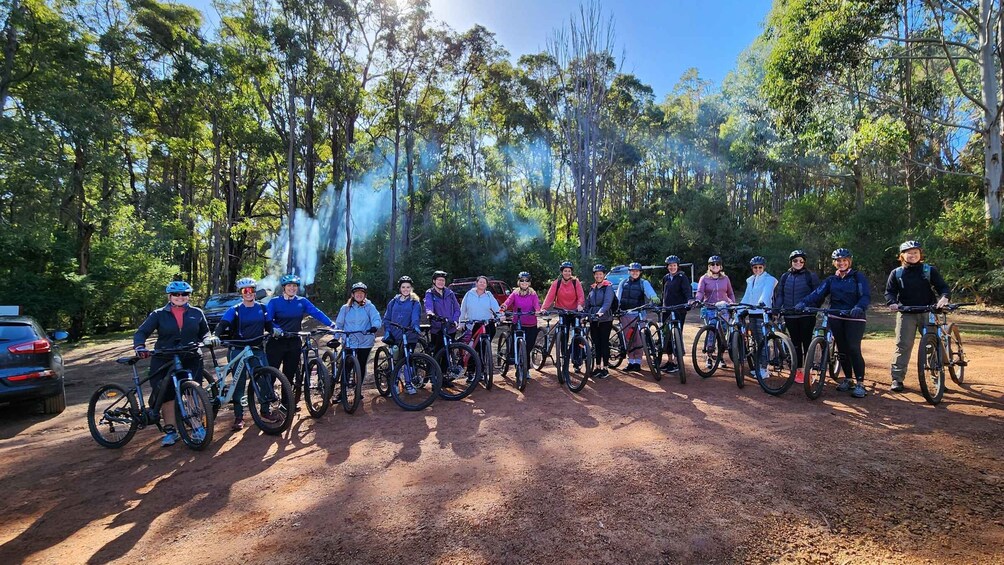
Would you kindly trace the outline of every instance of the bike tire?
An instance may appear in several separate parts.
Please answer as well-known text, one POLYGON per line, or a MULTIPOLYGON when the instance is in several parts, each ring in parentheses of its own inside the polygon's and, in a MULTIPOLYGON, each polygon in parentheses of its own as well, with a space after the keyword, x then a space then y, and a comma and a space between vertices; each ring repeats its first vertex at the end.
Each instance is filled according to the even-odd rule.
POLYGON ((811 341, 806 352, 803 369, 803 389, 808 399, 815 400, 820 396, 824 388, 827 372, 831 366, 829 349, 825 337, 815 337, 811 341))
POLYGON ((942 399, 945 389, 945 373, 944 354, 941 342, 934 333, 928 333, 923 338, 918 349, 918 375, 922 394, 931 405, 938 405, 942 399))
POLYGON ((529 377, 529 369, 525 338, 517 337, 515 345, 515 374, 516 388, 521 392, 525 390, 529 377))
POLYGON ((550 353, 547 349, 549 345, 546 331, 542 330, 538 332, 533 346, 530 350, 530 366, 539 372, 542 370, 546 360, 550 353))
POLYGON ((122 386, 115 384, 104 384, 94 391, 89 399, 87 412, 88 426, 92 437, 100 446, 112 449, 117 449, 126 445, 134 437, 139 425, 138 418, 139 412, 137 398, 122 386))
POLYGON ((964 384, 965 371, 968 361, 965 355, 960 330, 956 324, 950 323, 946 331, 947 337, 947 358, 950 376, 953 382, 960 385, 964 384))
POLYGON ((381 346, 376 352, 374 356, 373 369, 374 384, 380 396, 387 397, 390 393, 391 374, 393 365, 389 351, 386 346, 381 346))
POLYGON ((757 379, 764 392, 776 396, 783 394, 790 388, 795 381, 796 371, 794 353, 794 346, 789 337, 782 333, 771 333, 766 336, 758 349, 755 359, 757 366, 765 356, 767 366, 757 371, 757 379))
POLYGON ((311 418, 320 418, 326 413, 330 406, 332 394, 332 385, 331 374, 323 363, 318 359, 310 359, 303 369, 302 381, 303 385, 303 399, 311 418))
POLYGON ((330 384, 330 390, 332 398, 337 398, 337 396, 340 392, 340 385, 334 377, 336 374, 336 356, 332 351, 328 350, 321 354, 320 360, 325 366, 331 379, 330 384))
POLYGON ((471 394, 478 384, 482 371, 480 358, 472 347, 463 343, 455 342, 442 350, 436 355, 435 359, 441 370, 446 364, 448 374, 443 375, 439 395, 446 400, 451 401, 461 400, 471 394), (447 364, 446 355, 450 355, 450 363, 447 364))
POLYGON ((498 341, 495 348, 495 355, 494 359, 495 367, 501 377, 505 377, 508 371, 509 366, 507 354, 508 352, 508 331, 502 331, 499 332, 496 338, 498 341))
POLYGON ((214 431, 214 420, 210 400, 207 392, 196 382, 190 380, 180 381, 180 390, 176 392, 175 412, 178 431, 182 440, 186 446, 195 451, 202 451, 211 444, 214 431))
POLYGON ((258 367, 248 381, 248 407, 253 420, 262 432, 268 435, 280 435, 290 427, 295 408, 293 389, 285 375, 273 367, 258 367), (269 408, 269 414, 274 414, 275 421, 263 419, 261 408, 261 402, 267 403, 269 408))
POLYGON ((733 367, 735 380, 738 388, 744 388, 745 381, 744 374, 748 364, 746 361, 746 347, 745 337, 737 331, 732 333, 729 350, 733 360, 733 367))
POLYGON ((482 373, 480 381, 486 390, 490 390, 493 384, 495 365, 491 349, 491 341, 486 338, 479 341, 479 354, 481 361, 482 373))
POLYGON ((363 377, 360 365, 357 358, 353 355, 346 355, 345 360, 346 367, 341 372, 340 378, 341 386, 341 393, 338 399, 341 404, 343 411, 348 414, 353 414, 358 408, 361 403, 362 397, 362 381, 363 377))
MULTIPOLYGON (((569 349, 569 354, 577 349, 582 358, 581 371, 577 373, 568 371, 569 359, 563 361, 565 377, 565 383, 569 390, 574 393, 581 392, 593 371, 594 361, 591 348, 587 340, 583 336, 577 335, 571 338, 569 349)), ((571 355, 566 355, 562 357, 571 357, 571 355)))
POLYGON ((659 325, 655 322, 649 321, 647 327, 652 338, 652 342, 655 349, 655 360, 661 365, 661 359, 665 352, 662 334, 659 325))
POLYGON ((682 330, 678 327, 674 327, 672 333, 672 343, 679 379, 681 384, 685 384, 687 376, 686 366, 684 361, 685 357, 685 344, 683 339, 682 330))
POLYGON ((432 356, 434 347, 433 349, 428 339, 423 336, 419 336, 416 341, 415 351, 421 353, 432 356))
POLYGON ((608 368, 618 368, 625 358, 626 349, 623 334, 621 328, 616 326, 612 326, 609 340, 610 346, 610 358, 608 364, 608 368))
POLYGON ((441 391, 441 373, 438 363, 430 356, 420 353, 412 353, 410 357, 410 363, 402 363, 398 366, 393 380, 390 384, 390 391, 392 399, 403 409, 409 411, 417 411, 425 409, 433 403, 441 391), (407 394, 405 381, 410 381, 416 390, 416 394, 407 394))
POLYGON ((692 365, 699 376, 706 378, 712 376, 721 364, 725 349, 723 337, 714 325, 708 324, 701 327, 698 331, 692 346, 691 355, 692 365), (709 334, 716 336, 707 344, 709 334))
POLYGON ((662 377, 660 365, 661 359, 661 354, 658 350, 649 326, 641 328, 644 347, 644 351, 649 370, 656 382, 661 381, 662 377))

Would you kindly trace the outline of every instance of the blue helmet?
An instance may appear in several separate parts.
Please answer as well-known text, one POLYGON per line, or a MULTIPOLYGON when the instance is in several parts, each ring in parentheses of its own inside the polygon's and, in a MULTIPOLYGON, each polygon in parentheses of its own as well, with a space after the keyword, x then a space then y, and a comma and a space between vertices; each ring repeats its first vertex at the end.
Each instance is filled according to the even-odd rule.
POLYGON ((531 279, 531 276, 529 272, 525 271, 521 271, 518 275, 518 280, 522 280, 524 279, 528 281, 532 280, 531 279))
POLYGON ((602 264, 597 264, 593 266, 592 271, 593 273, 600 272, 606 273, 609 270, 602 264))
POLYGON ((708 258, 707 264, 711 264, 715 263, 720 264, 722 263, 722 259, 721 256, 717 255, 713 255, 708 258))
POLYGON ((675 255, 670 255, 666 257, 665 262, 667 265, 672 264, 674 263, 679 264, 681 261, 679 257, 675 255))
POLYGON ((920 242, 915 240, 909 240, 902 243, 899 247, 899 253, 902 253, 911 249, 917 249, 922 250, 922 246, 920 242))
POLYGON ((176 280, 169 283, 166 287, 166 293, 190 293, 193 291, 193 287, 189 283, 180 280, 176 280))
POLYGON ((291 273, 283 276, 280 280, 280 285, 284 286, 288 284, 295 284, 300 287, 302 284, 301 278, 296 275, 291 273))
POLYGON ((633 262, 628 265, 628 270, 642 270, 642 265, 637 262, 633 262))
POLYGON ((846 248, 839 248, 832 251, 831 258, 834 260, 841 258, 852 258, 853 256, 852 252, 846 248))
POLYGON ((752 266, 759 265, 765 266, 766 262, 765 258, 761 256, 755 256, 750 260, 749 264, 752 266))
POLYGON ((573 262, 569 261, 565 261, 561 263, 559 267, 559 271, 564 269, 565 268, 569 268, 574 270, 573 262))

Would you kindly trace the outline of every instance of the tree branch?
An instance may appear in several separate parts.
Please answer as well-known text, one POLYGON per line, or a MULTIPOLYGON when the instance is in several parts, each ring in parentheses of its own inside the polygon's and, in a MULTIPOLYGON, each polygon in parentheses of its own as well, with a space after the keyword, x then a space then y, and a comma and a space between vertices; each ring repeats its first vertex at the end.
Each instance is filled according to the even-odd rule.
MULTIPOLYGON (((985 113, 987 113, 987 107, 979 98, 975 97, 968 92, 965 87, 960 76, 955 62, 952 58, 947 46, 942 41, 941 46, 948 60, 952 74, 961 93, 975 105, 981 109, 985 113)), ((943 15, 935 13, 934 18, 939 30, 940 35, 943 39, 945 34, 943 15)), ((926 0, 930 5, 932 0, 926 0)))
POLYGON ((918 44, 939 45, 946 44, 962 48, 968 51, 974 55, 978 55, 978 49, 964 43, 942 39, 924 38, 900 38, 892 36, 878 35, 880 36, 875 36, 875 39, 881 39, 905 43, 918 44))

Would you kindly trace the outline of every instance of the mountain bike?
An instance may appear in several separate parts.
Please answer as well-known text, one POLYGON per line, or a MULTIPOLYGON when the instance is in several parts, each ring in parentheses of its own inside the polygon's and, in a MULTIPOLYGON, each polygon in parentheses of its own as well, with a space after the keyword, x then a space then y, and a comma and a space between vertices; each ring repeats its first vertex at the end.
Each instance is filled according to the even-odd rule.
POLYGON ((558 347, 556 362, 559 374, 559 381, 564 383, 572 393, 577 393, 581 391, 592 374, 594 365, 594 360, 590 344, 586 336, 586 327, 582 321, 592 317, 592 315, 582 312, 557 308, 551 310, 572 320, 571 327, 558 323, 557 338, 558 343, 565 342, 565 348, 558 347), (569 372, 569 364, 576 365, 576 370, 569 372))
POLYGON ((382 346, 375 359, 375 377, 379 384, 381 380, 385 383, 393 400, 403 409, 410 411, 422 410, 432 404, 440 394, 442 376, 439 366, 433 358, 426 354, 410 351, 407 334, 412 329, 386 319, 385 323, 402 330, 401 345, 382 346), (376 376, 377 371, 384 371, 382 376, 376 376), (378 363, 382 357, 383 364, 378 363))
POLYGON ((832 332, 829 327, 828 319, 831 314, 848 315, 847 311, 833 309, 813 308, 803 308, 800 312, 818 313, 820 321, 814 330, 814 336, 808 347, 803 364, 804 381, 803 385, 806 396, 813 400, 818 398, 822 392, 827 374, 833 380, 839 382, 841 373, 840 358, 832 332))
MULTIPOLYGON (((535 343, 530 351, 530 366, 534 368, 540 372, 549 357, 557 368, 558 363, 552 354, 554 348, 554 344, 557 339, 557 329, 559 324, 555 323, 551 317, 547 316, 540 316, 537 320, 542 320, 547 324, 543 331, 539 331, 535 343)), ((560 370, 559 372, 559 381, 560 379, 560 370)))
MULTIPOLYGON (((713 375, 718 368, 727 368, 724 358, 729 349, 726 332, 730 325, 728 308, 717 308, 712 305, 714 316, 698 330, 693 343, 691 354, 694 370, 703 378, 707 378, 713 375)), ((702 318, 704 313, 705 305, 702 309, 702 318)))
POLYGON ((640 332, 642 337, 642 348, 652 376, 657 381, 661 381, 661 366, 662 351, 659 324, 646 320, 647 311, 659 309, 658 307, 646 304, 641 306, 616 313, 615 317, 619 319, 626 314, 635 314, 632 320, 625 325, 621 326, 615 336, 618 348, 625 353, 624 357, 629 357, 629 343, 634 332, 640 332))
POLYGON ((523 391, 529 378, 529 354, 527 350, 526 334, 521 321, 522 310, 518 310, 514 313, 509 313, 504 323, 512 328, 512 345, 513 355, 509 354, 510 336, 508 331, 499 332, 499 340, 496 351, 497 359, 501 360, 500 375, 505 378, 511 363, 515 368, 515 382, 518 390, 523 391))
POLYGON ((745 323, 740 323, 736 332, 732 332, 731 349, 737 383, 743 382, 747 370, 754 376, 763 390, 767 393, 775 396, 785 393, 795 381, 795 367, 794 346, 789 336, 779 330, 775 320, 779 317, 771 315, 778 311, 760 305, 736 304, 737 307, 760 309, 761 313, 748 313, 745 323), (753 315, 761 318, 759 325, 752 322, 753 315))
POLYGON ((215 348, 210 345, 210 350, 214 371, 208 374, 209 383, 207 387, 215 416, 223 405, 229 405, 239 393, 239 403, 248 408, 254 422, 264 434, 279 435, 290 427, 295 406, 293 389, 284 374, 267 364, 256 351, 253 345, 262 342, 262 337, 242 340, 221 340, 220 344, 238 352, 229 357, 226 366, 221 366, 215 352, 215 348))
MULTIPOLYGON (((456 328, 454 324, 445 318, 434 314, 428 318, 441 322, 443 326, 441 349, 433 355, 443 374, 440 396, 447 400, 459 400, 468 396, 477 386, 482 374, 482 366, 480 357, 472 347, 467 344, 455 339, 456 328)), ((431 344, 436 338, 430 335, 429 340, 431 344)))
POLYGON ((293 382, 294 400, 294 407, 299 404, 301 393, 311 418, 321 418, 330 406, 332 388, 331 373, 319 355, 319 345, 316 338, 322 335, 329 335, 329 329, 316 329, 309 331, 299 331, 289 335, 297 335, 301 340, 301 360, 293 382))
POLYGON ((686 348, 682 332, 683 320, 677 317, 677 313, 680 309, 689 311, 693 306, 688 303, 654 308, 660 312, 667 312, 670 318, 662 324, 660 333, 662 348, 667 357, 673 356, 676 360, 676 370, 681 384, 686 384, 686 369, 684 361, 686 354, 686 348))
POLYGON ((498 321, 498 314, 493 312, 493 318, 486 320, 460 320, 460 323, 473 323, 469 344, 477 353, 480 360, 481 374, 479 380, 486 390, 490 390, 493 385, 493 381, 495 366, 495 359, 492 352, 491 336, 488 331, 488 324, 498 321))
POLYGON ((947 313, 972 304, 950 304, 940 309, 935 306, 900 306, 897 311, 905 313, 928 313, 927 323, 920 326, 921 337, 917 355, 918 377, 922 394, 930 404, 937 405, 941 401, 946 388, 945 383, 945 368, 948 368, 953 381, 960 384, 964 381, 964 371, 968 363, 963 349, 961 337, 958 327, 947 320, 947 313))
POLYGON ((338 337, 342 336, 346 342, 349 335, 357 335, 370 334, 370 331, 354 331, 350 332, 338 329, 328 332, 335 338, 327 343, 329 350, 323 354, 322 360, 331 376, 332 400, 340 403, 345 413, 353 414, 360 404, 362 399, 362 386, 363 376, 362 369, 354 348, 349 354, 344 342, 339 342, 338 337))
POLYGON ((192 372, 182 367, 181 356, 198 355, 198 344, 188 344, 172 348, 163 348, 152 352, 152 356, 173 360, 151 375, 140 379, 136 364, 143 358, 136 356, 117 358, 116 363, 129 366, 132 370, 133 388, 127 389, 120 385, 111 383, 102 385, 90 396, 87 412, 88 426, 94 440, 103 447, 116 449, 124 446, 133 438, 137 430, 150 426, 156 426, 159 431, 165 432, 161 420, 161 407, 169 400, 167 393, 169 381, 174 385, 175 414, 181 439, 191 450, 203 450, 212 442, 214 427, 214 416, 208 394, 193 378, 192 372), (165 374, 149 407, 145 405, 143 384, 161 373, 165 374))

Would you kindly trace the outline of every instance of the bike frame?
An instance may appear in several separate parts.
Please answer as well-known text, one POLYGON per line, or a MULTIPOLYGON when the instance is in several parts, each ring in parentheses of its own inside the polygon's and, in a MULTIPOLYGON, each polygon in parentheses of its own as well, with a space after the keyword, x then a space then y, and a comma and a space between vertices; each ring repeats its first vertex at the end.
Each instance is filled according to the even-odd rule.
MULTIPOLYGON (((136 364, 131 365, 134 387, 130 392, 134 393, 137 399, 140 424, 144 426, 153 423, 160 427, 160 411, 163 405, 167 401, 166 394, 167 387, 162 384, 153 403, 148 407, 155 415, 156 420, 148 415, 148 410, 142 389, 142 384, 147 383, 162 372, 171 372, 170 377, 175 388, 175 400, 180 408, 185 419, 189 416, 180 396, 180 382, 194 379, 190 371, 182 367, 180 353, 176 351, 171 351, 172 363, 165 366, 144 378, 140 377, 136 364), (187 378, 179 378, 178 374, 188 374, 187 378)), ((154 350, 153 357, 166 357, 167 353, 160 353, 154 350)))

